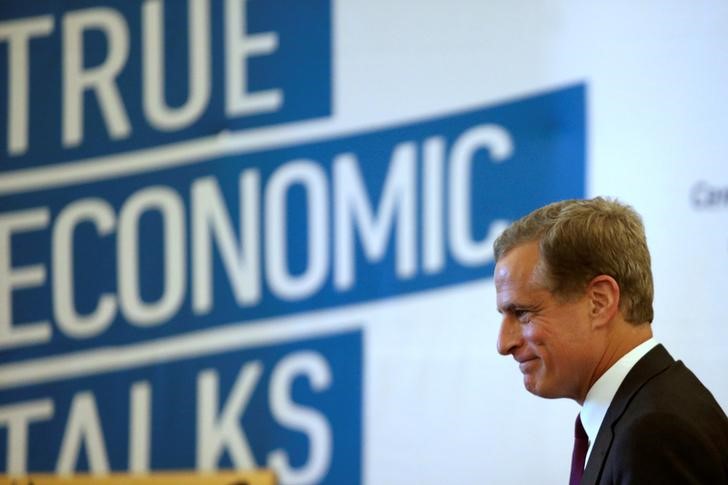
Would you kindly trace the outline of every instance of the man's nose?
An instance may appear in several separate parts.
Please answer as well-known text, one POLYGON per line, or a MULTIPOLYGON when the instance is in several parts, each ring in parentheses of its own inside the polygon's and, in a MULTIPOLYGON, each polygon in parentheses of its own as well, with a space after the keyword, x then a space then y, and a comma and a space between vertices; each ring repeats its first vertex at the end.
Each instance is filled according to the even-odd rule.
POLYGON ((522 335, 521 337, 520 327, 514 319, 506 315, 503 318, 499 331, 497 341, 497 351, 502 355, 510 355, 521 343, 522 335))

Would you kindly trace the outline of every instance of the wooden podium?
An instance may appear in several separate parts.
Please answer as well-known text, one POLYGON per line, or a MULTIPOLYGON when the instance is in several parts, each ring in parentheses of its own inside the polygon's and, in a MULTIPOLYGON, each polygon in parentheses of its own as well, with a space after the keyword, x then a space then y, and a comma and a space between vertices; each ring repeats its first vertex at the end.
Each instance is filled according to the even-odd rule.
POLYGON ((269 470, 257 470, 253 471, 227 471, 210 473, 192 472, 152 472, 148 474, 134 474, 114 473, 107 475, 90 475, 86 474, 65 476, 48 474, 30 474, 26 476, 0 476, 0 485, 128 485, 276 485, 277 481, 273 472, 269 470))

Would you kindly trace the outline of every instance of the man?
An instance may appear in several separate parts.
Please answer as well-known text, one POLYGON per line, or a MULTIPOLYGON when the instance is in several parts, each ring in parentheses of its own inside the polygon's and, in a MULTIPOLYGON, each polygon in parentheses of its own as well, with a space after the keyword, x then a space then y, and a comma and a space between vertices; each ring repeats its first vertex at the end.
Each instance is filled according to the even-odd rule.
POLYGON ((711 394, 680 361, 675 361, 651 335, 653 289, 650 259, 641 218, 632 208, 603 198, 557 202, 539 209, 512 224, 494 243, 497 306, 502 318, 497 344, 499 353, 515 357, 528 391, 543 398, 574 398, 582 407, 576 427, 584 443, 576 440, 572 466, 571 484, 728 484, 728 418, 711 394))

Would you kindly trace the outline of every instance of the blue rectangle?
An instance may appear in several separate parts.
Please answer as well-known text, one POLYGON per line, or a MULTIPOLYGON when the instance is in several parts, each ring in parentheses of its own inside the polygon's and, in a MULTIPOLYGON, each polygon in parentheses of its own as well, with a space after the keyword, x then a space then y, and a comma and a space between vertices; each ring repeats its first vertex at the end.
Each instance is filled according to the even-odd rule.
POLYGON ((26 222, 9 232, 9 271, 44 270, 44 281, 10 289, 12 339, 6 335, 0 355, 8 362, 108 345, 128 344, 236 322, 245 323, 268 317, 383 298, 489 277, 494 266, 489 241, 503 224, 551 201, 583 196, 585 179, 584 86, 576 86, 495 106, 359 135, 255 153, 213 159, 196 164, 84 184, 3 197, 1 219, 15 217, 26 222), (46 330, 47 335, 23 341, 20 334, 46 330), (253 248, 245 265, 241 255, 246 247, 253 248))
MULTIPOLYGON (((209 19, 198 37, 189 26, 188 2, 131 2, 124 0, 80 0, 72 2, 4 0, 0 14, 0 26, 12 32, 0 40, 0 158, 0 173, 114 153, 118 153, 231 131, 327 116, 332 110, 331 0, 241 0, 239 12, 226 7, 236 2, 193 2, 189 5, 210 5, 202 10, 209 19), (160 76, 145 67, 144 58, 155 51, 143 35, 144 16, 155 20, 153 31, 164 31, 160 59, 150 63, 164 65, 160 76), (150 89, 146 95, 144 78, 165 81, 160 93, 150 89), (190 37, 196 49, 202 49, 201 64, 191 66, 190 37), (28 64, 10 62, 11 56, 27 49, 28 64), (178 112, 159 118, 156 103, 178 112), (154 16, 144 8, 150 3, 162 6, 162 13, 154 16), (235 31, 228 22, 235 12, 243 27, 235 31), (199 100, 189 103, 187 115, 180 110, 192 97, 191 92, 199 92, 199 100), (94 81, 92 69, 102 69, 106 82, 94 81), (203 88, 193 89, 189 73, 191 69, 203 88), (272 105, 263 98, 277 91, 279 99, 272 105), (80 116, 80 134, 71 127, 80 116), (82 90, 80 104, 73 100, 78 89, 82 90), (21 100, 15 106, 11 119, 11 99, 21 100), (73 39, 78 39, 82 48, 74 49, 73 39), (13 86, 8 71, 20 82, 13 86), (250 54, 226 55, 248 49, 250 54), (236 102, 243 95, 255 99, 236 102), (226 38, 243 40, 227 44, 226 38), (241 76, 231 74, 240 67, 241 76), (11 130, 16 145, 10 142, 11 130), (81 105, 80 115, 74 109, 81 105)), ((198 11, 193 17, 204 18, 198 11)))
MULTIPOLYGON (((55 472, 59 463, 72 464, 75 471, 88 471, 94 459, 115 471, 127 471, 130 466, 130 443, 145 443, 149 450, 146 459, 151 470, 193 470, 201 467, 198 449, 204 446, 213 469, 241 468, 241 450, 248 447, 257 467, 273 467, 281 477, 307 475, 322 484, 360 483, 362 462, 362 333, 356 331, 279 345, 250 348, 130 369, 3 391, 0 395, 0 415, 8 411, 8 406, 17 406, 14 416, 26 415, 27 450, 23 450, 29 472, 55 472), (148 403, 148 412, 138 416, 149 421, 148 434, 132 430, 132 389, 146 387, 146 397, 135 399, 148 403), (212 403, 213 426, 202 427, 213 431, 211 437, 198 432, 201 422, 205 422, 202 400, 212 403), (44 404, 50 407, 50 416, 29 411, 44 404), (93 442, 99 454, 89 461, 87 446, 93 442), (81 438, 75 442, 72 435, 79 430, 81 438), (219 438, 221 432, 228 433, 228 438, 219 438), (200 433, 208 437, 206 443, 200 433)), ((10 444, 7 423, 0 423, 0 470, 7 471, 8 446, 20 446, 17 442, 10 444)), ((98 365, 90 355, 87 366, 98 365)))

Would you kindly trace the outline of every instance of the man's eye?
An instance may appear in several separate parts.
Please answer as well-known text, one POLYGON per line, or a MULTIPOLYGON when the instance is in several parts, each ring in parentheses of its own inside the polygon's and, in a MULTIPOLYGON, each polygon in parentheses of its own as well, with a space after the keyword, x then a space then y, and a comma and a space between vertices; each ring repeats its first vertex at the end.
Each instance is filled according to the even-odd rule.
POLYGON ((514 315, 517 319, 522 320, 523 320, 527 319, 529 312, 526 310, 521 309, 518 309, 514 310, 514 315))

